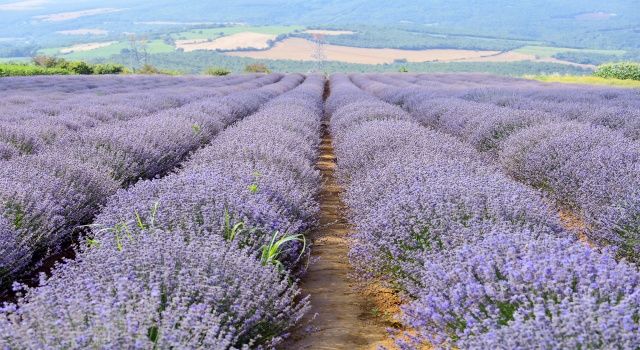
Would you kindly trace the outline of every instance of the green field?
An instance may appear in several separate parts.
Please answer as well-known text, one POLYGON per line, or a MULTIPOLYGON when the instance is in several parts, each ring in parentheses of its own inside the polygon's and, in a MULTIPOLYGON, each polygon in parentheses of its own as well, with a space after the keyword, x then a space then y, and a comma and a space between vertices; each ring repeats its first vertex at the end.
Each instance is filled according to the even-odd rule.
POLYGON ((586 49, 564 48, 560 47, 540 46, 525 46, 512 51, 524 54, 534 55, 541 58, 551 58, 555 55, 559 53, 570 52, 575 52, 595 54, 610 55, 624 55, 626 52, 622 50, 606 50, 586 49))
MULTIPOLYGON (((82 51, 65 54, 61 54, 60 50, 65 49, 61 47, 44 49, 40 50, 40 54, 60 57, 71 60, 90 60, 109 57, 115 55, 120 54, 122 50, 130 48, 129 42, 125 41, 121 41, 111 45, 87 51, 82 51)), ((174 47, 165 43, 161 40, 152 40, 147 45, 148 54, 165 53, 175 51, 174 47)))
MULTIPOLYGON (((230 27, 206 28, 174 33, 169 34, 174 40, 205 39, 213 39, 243 32, 252 32, 279 35, 302 31, 307 27, 299 26, 234 26, 230 27)), ((81 51, 64 54, 60 51, 69 47, 58 47, 46 48, 39 50, 39 54, 60 57, 71 60, 92 60, 109 57, 120 54, 123 49, 128 49, 130 46, 129 41, 123 40, 108 46, 86 51, 81 51)), ((162 39, 151 40, 147 45, 148 54, 169 53, 175 51, 175 47, 166 43, 162 39)))
POLYGON ((215 39, 219 37, 245 32, 252 32, 266 34, 272 34, 277 35, 286 34, 298 31, 302 31, 307 28, 303 26, 236 26, 232 27, 222 27, 216 28, 196 29, 184 32, 172 33, 171 35, 174 39, 179 40, 204 39, 215 39))

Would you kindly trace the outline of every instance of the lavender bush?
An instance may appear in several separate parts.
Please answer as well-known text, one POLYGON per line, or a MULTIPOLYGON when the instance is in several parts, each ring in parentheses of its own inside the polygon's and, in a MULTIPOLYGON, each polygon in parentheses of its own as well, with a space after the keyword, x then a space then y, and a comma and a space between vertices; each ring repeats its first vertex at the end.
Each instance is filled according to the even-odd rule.
MULTIPOLYGON (((130 185, 140 178, 154 178, 165 174, 175 167, 191 153, 210 141, 225 126, 253 112, 270 99, 297 86, 303 78, 299 75, 284 76, 275 74, 262 77, 247 83, 237 92, 221 97, 213 97, 190 103, 174 110, 177 114, 164 114, 158 111, 155 115, 134 120, 108 124, 67 135, 50 147, 38 154, 8 160, 0 170, 0 214, 10 222, 28 259, 34 260, 27 270, 36 269, 41 260, 55 253, 67 243, 78 226, 89 223, 100 207, 117 188, 130 185)), ((3 283, 10 282, 13 276, 3 276, 3 283)))
MULTIPOLYGON (((53 153, 42 153, 42 154, 5 161, 0 169, 0 214, 9 224, 13 237, 7 240, 17 245, 14 255, 17 262, 34 260, 35 268, 39 260, 58 251, 60 247, 68 242, 75 227, 90 220, 106 197, 113 193, 118 185, 103 172, 77 160, 53 153)), ((0 265, 0 270, 18 273, 20 269, 6 268, 5 262, 11 265, 9 258, 0 265)), ((11 281, 11 277, 3 274, 0 278, 3 287, 11 281)), ((17 267, 27 267, 21 263, 17 267)))
MULTIPOLYGON (((24 130, 18 126, 5 122, 0 122, 0 141, 8 146, 12 146, 12 153, 29 154, 36 152, 45 147, 42 140, 38 139, 37 133, 36 135, 26 130, 24 130)), ((9 151, 4 151, 5 158, 8 159, 9 151)))
POLYGON ((640 233, 637 194, 638 145, 628 137, 634 133, 632 126, 638 124, 634 114, 639 104, 638 94, 627 90, 594 88, 572 89, 554 87, 549 91, 525 86, 516 81, 501 88, 458 88, 453 96, 440 97, 430 88, 403 88, 404 83, 381 83, 379 78, 369 87, 367 78, 358 78, 362 87, 379 95, 392 96, 424 124, 460 138, 481 151, 486 151, 503 166, 508 174, 549 194, 552 199, 584 220, 588 227, 589 235, 597 241, 618 246, 621 254, 635 260, 640 250, 637 237, 640 233), (395 95, 388 92, 396 91, 395 95))
POLYGON ((142 181, 112 197, 93 225, 93 234, 85 241, 75 260, 58 266, 47 280, 43 277, 39 287, 26 289, 16 304, 6 305, 0 315, 0 346, 12 347, 18 344, 27 348, 177 348, 250 349, 275 348, 307 309, 308 299, 299 297, 300 293, 289 272, 300 260, 301 242, 295 239, 266 257, 261 252, 277 231, 292 236, 314 226, 318 209, 316 198, 320 184, 318 172, 313 168, 319 143, 323 78, 312 75, 296 88, 266 103, 266 99, 298 84, 301 76, 289 76, 282 85, 254 98, 262 100, 260 110, 227 129, 210 145, 199 150, 182 169, 161 179, 142 181))
POLYGON ((100 247, 88 248, 75 260, 59 266, 48 279, 35 289, 25 289, 17 304, 5 305, 0 312, 0 347, 33 349, 50 348, 82 349, 87 348, 125 348, 130 349, 167 348, 249 349, 270 348, 279 342, 279 336, 302 316, 306 306, 306 299, 297 300, 299 289, 273 267, 263 265, 250 253, 228 245, 221 237, 190 235, 188 241, 182 232, 152 231, 132 236, 121 251, 106 240, 100 247))
POLYGON ((599 253, 575 241, 542 236, 532 240, 530 232, 515 233, 498 232, 486 235, 485 239, 433 254, 426 253, 406 284, 410 292, 417 299, 403 309, 406 323, 420 331, 417 339, 448 348, 458 346, 462 348, 578 348, 587 349, 616 348, 633 349, 640 346, 640 324, 636 315, 640 307, 640 275, 635 267, 617 261, 607 252, 599 253))
MULTIPOLYGON (((495 169, 483 165, 474 151, 452 138, 424 129, 408 120, 412 119, 408 113, 380 102, 364 107, 357 101, 351 101, 343 107, 336 109, 332 116, 332 129, 336 134, 336 147, 340 175, 347 185, 345 200, 351 211, 350 220, 356 225, 355 244, 351 254, 353 262, 364 272, 376 275, 403 274, 398 269, 398 263, 409 259, 414 250, 443 249, 472 238, 447 235, 457 226, 484 227, 489 223, 522 227, 538 227, 551 233, 559 231, 559 223, 537 194, 497 173, 495 169)), ((339 91, 350 82, 335 80, 332 84, 332 91, 339 91)))
MULTIPOLYGON (((416 332, 397 339, 400 348, 417 349, 426 343, 439 348, 520 348, 615 348, 634 349, 639 346, 640 275, 636 266, 615 259, 612 250, 600 251, 584 245, 561 227, 552 207, 535 191, 503 175, 495 161, 519 144, 516 169, 530 169, 526 176, 541 178, 557 173, 558 182, 573 176, 563 187, 576 196, 576 182, 594 184, 584 192, 604 198, 619 191, 630 194, 621 202, 632 203, 637 185, 621 186, 629 181, 635 158, 633 142, 604 127, 587 126, 580 139, 570 139, 550 151, 546 140, 569 130, 578 135, 581 123, 557 124, 566 119, 549 112, 537 112, 460 99, 476 85, 481 86, 485 77, 466 77, 471 81, 444 81, 442 77, 370 76, 353 75, 350 81, 342 76, 332 81, 332 92, 348 91, 351 98, 342 102, 337 98, 334 106, 336 145, 340 178, 346 187, 345 200, 350 209, 349 216, 356 229, 350 258, 363 277, 382 277, 412 302, 403 307, 403 321, 416 332), (356 108, 359 96, 369 100, 365 91, 405 107, 413 118, 396 118, 387 113, 356 108), (621 176, 621 180, 611 180, 611 188, 596 185, 596 170, 601 183, 608 174, 621 176), (536 128, 540 131, 513 145, 515 139, 536 128), (600 152, 576 157, 583 148, 600 152), (422 129, 416 122, 435 128, 437 132, 422 129), (468 146, 492 155, 486 159, 468 146), (616 163, 620 172, 606 173, 616 163), (469 146, 439 132, 455 136, 469 146), (364 91, 353 91, 354 82, 364 91), (352 110, 341 115, 341 108, 352 110)), ((503 80, 497 84, 512 89, 519 81, 503 80)), ((618 218, 629 210, 607 211, 611 217, 618 218)), ((602 99, 614 99, 619 95, 603 94, 602 99)), ((629 231, 632 225, 612 226, 629 231)), ((592 197, 591 204, 603 201, 592 197)))
POLYGON ((11 226, 10 222, 0 216, 0 284, 4 285, 6 283, 5 279, 21 269, 27 264, 28 253, 24 252, 24 247, 20 244, 18 236, 11 226))
POLYGON ((20 153, 19 152, 11 143, 5 142, 0 141, 0 161, 5 160, 7 160, 16 156, 20 153))
POLYGON ((50 86, 40 87, 41 91, 34 92, 43 94, 48 100, 28 101, 17 98, 23 96, 25 89, 12 92, 17 96, 9 98, 0 117, 0 141, 13 143, 22 154, 31 154, 36 153, 55 143, 60 139, 89 128, 146 117, 159 112, 181 112, 178 108, 194 102, 223 96, 248 89, 252 89, 276 82, 283 76, 275 74, 258 78, 252 77, 244 77, 222 80, 211 79, 207 80, 199 79, 187 80, 169 89, 161 85, 150 87, 150 92, 142 93, 137 90, 140 86, 140 81, 131 79, 130 83, 135 90, 116 91, 108 90, 103 92, 95 91, 89 83, 88 90, 77 90, 66 94, 51 90, 50 86))
POLYGON ((634 259, 640 254, 639 203, 637 194, 640 187, 640 148, 638 144, 606 128, 575 122, 567 122, 558 124, 547 124, 524 130, 508 139, 500 156, 500 162, 508 173, 524 182, 546 190, 554 200, 582 215, 590 227, 589 232, 594 239, 619 246, 624 254, 634 259))
MULTIPOLYGON (((168 229, 180 228, 186 231, 205 231, 221 236, 226 213, 234 220, 254 229, 248 237, 241 237, 247 245, 258 246, 271 238, 272 232, 302 233, 315 225, 315 217, 319 209, 315 199, 319 186, 319 172, 312 167, 318 152, 321 110, 317 106, 322 97, 323 80, 319 77, 310 77, 299 86, 267 103, 256 113, 224 131, 208 146, 197 152, 184 166, 182 171, 159 180, 141 182, 127 190, 123 190, 113 197, 96 221, 99 226, 113 227, 126 222, 132 231, 139 229, 134 214, 138 215, 141 222, 148 224, 153 220, 155 226, 168 229), (292 95, 299 101, 297 106, 289 104, 292 95), (151 210, 157 203, 157 210, 151 210)), ((296 246, 289 250, 291 259, 297 256, 296 246)))

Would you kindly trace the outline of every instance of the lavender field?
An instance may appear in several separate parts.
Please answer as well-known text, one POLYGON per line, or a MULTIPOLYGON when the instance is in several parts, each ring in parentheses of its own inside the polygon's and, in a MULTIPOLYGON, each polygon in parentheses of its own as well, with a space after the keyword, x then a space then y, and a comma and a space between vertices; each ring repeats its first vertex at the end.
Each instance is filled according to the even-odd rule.
POLYGON ((640 90, 551 84, 478 74, 336 74, 331 76, 292 74, 257 74, 220 77, 97 76, 0 78, 0 349, 532 349, 640 349, 640 90), (382 307, 354 285, 383 289, 394 301, 387 318, 371 314, 382 307))

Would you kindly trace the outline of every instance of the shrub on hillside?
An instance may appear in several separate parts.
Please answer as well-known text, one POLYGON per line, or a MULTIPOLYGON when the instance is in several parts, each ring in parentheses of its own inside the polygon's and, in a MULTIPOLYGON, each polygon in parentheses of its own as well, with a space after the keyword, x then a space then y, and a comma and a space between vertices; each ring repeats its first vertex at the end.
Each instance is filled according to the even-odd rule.
MULTIPOLYGON (((34 65, 39 68, 55 69, 67 71, 65 74, 80 74, 84 75, 95 74, 119 74, 125 72, 125 68, 123 65, 107 63, 105 64, 90 64, 83 61, 68 61, 62 58, 57 58, 52 56, 40 55, 32 58, 34 65)), ((33 70, 36 72, 40 72, 43 70, 33 70)), ((54 74, 63 74, 61 73, 51 73, 54 74)), ((25 74, 29 76, 33 74, 25 74)))
POLYGON ((74 74, 88 75, 93 74, 93 70, 91 66, 85 62, 81 61, 73 61, 67 62, 65 61, 64 63, 60 65, 60 68, 67 69, 73 73, 74 74))
POLYGON ((137 74, 162 74, 162 73, 159 69, 154 66, 149 64, 146 64, 136 71, 137 74))
POLYGON ((599 66, 594 75, 599 77, 606 78, 625 79, 640 80, 640 63, 626 62, 622 62, 620 63, 616 63, 606 64, 599 66))
POLYGON ((50 68, 32 65, 22 64, 6 63, 8 64, 0 64, 0 77, 15 76, 24 76, 47 75, 66 75, 71 74, 68 70, 59 68, 50 68))
POLYGON ((135 74, 153 75, 157 74, 164 75, 173 75, 173 76, 182 74, 181 72, 173 70, 170 70, 160 69, 150 64, 144 64, 142 67, 134 71, 135 74))
POLYGON ((32 58, 33 63, 37 66, 43 67, 50 68, 58 66, 61 60, 51 56, 41 55, 39 55, 32 58))
POLYGON ((126 69, 123 65, 107 63, 105 64, 97 64, 93 66, 93 74, 118 74, 123 73, 127 70, 126 69))
POLYGON ((231 73, 228 69, 217 67, 209 67, 205 72, 205 74, 215 76, 225 76, 231 73))
POLYGON ((261 63, 257 63, 253 64, 250 64, 245 67, 245 72, 250 73, 270 73, 270 72, 269 68, 265 65, 261 63))

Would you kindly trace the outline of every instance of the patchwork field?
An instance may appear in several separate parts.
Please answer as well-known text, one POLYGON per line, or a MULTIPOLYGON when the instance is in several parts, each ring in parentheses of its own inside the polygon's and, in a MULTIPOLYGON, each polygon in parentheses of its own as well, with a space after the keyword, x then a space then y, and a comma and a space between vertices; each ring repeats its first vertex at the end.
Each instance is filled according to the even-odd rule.
MULTIPOLYGON (((262 60, 284 60, 315 61, 316 43, 302 38, 287 38, 270 46, 279 34, 290 30, 299 31, 299 28, 285 27, 253 27, 257 32, 244 31, 239 27, 222 30, 218 28, 175 34, 175 45, 170 45, 161 40, 153 40, 147 43, 148 53, 169 53, 181 48, 184 52, 225 50, 227 56, 244 57, 262 60), (245 49, 257 49, 249 52, 245 49)), ((481 50, 438 49, 418 50, 364 48, 324 44, 323 49, 325 60, 361 64, 388 64, 396 61, 417 62, 516 62, 523 61, 556 63, 572 65, 577 67, 593 69, 593 65, 581 64, 560 60, 552 57, 553 53, 564 52, 569 49, 533 46, 505 52, 481 50)), ((106 42, 92 42, 63 47, 40 50, 42 54, 57 55, 70 59, 94 59, 118 54, 131 45, 125 41, 108 41, 106 42)), ((347 32, 331 31, 311 31, 325 35, 343 35, 347 32)), ((80 29, 76 34, 90 33, 80 29)), ((602 51, 611 53, 615 51, 602 51)))
MULTIPOLYGON (((298 61, 312 62, 317 60, 316 43, 306 39, 310 36, 318 36, 328 41, 345 36, 356 37, 350 41, 353 45, 323 44, 323 53, 326 60, 351 64, 375 65, 407 62, 412 63, 428 63, 432 62, 470 64, 495 63, 524 63, 531 64, 532 74, 566 72, 562 67, 552 71, 541 70, 535 67, 551 67, 547 63, 555 65, 569 65, 577 68, 571 73, 578 74, 579 70, 589 71, 596 67, 590 59, 601 59, 622 57, 627 51, 619 50, 601 50, 579 49, 538 45, 529 45, 509 50, 429 49, 418 50, 369 47, 360 47, 359 42, 366 46, 368 34, 347 30, 309 29, 303 26, 253 26, 240 24, 183 31, 169 32, 163 37, 154 35, 147 45, 147 51, 150 55, 175 53, 175 55, 163 55, 159 59, 163 64, 174 66, 177 60, 186 58, 181 52, 194 53, 198 51, 224 51, 227 56, 260 60, 298 61), (363 38, 357 38, 358 34, 363 34, 363 38)), ((125 56, 131 44, 123 37, 116 42, 110 41, 99 42, 100 36, 109 34, 101 29, 82 28, 57 31, 60 36, 86 37, 86 42, 65 46, 39 49, 39 54, 58 56, 72 60, 107 60, 115 55, 118 63, 128 63, 133 61, 125 56)), ((144 23, 148 25, 155 24, 159 26, 177 25, 186 25, 186 23, 153 21, 144 23)), ((447 35, 421 34, 441 40, 447 35)), ((191 65, 202 65, 202 59, 194 57, 191 65)), ((190 25, 207 25, 202 22, 194 22, 190 25)), ((495 39, 483 38, 484 42, 489 43, 495 39)), ((457 39, 471 38, 461 36, 457 39)), ((290 62, 295 66, 296 62, 290 62)))
MULTIPOLYGON (((449 50, 409 50, 360 48, 332 45, 325 45, 324 50, 327 60, 353 63, 370 64, 378 64, 391 63, 395 60, 406 60, 410 62, 449 61, 478 58, 495 55, 499 53, 495 51, 449 50)), ((310 61, 317 60, 313 56, 315 48, 315 44, 308 40, 300 38, 289 38, 275 44, 272 49, 261 51, 251 51, 231 52, 226 54, 231 56, 246 57, 257 59, 284 59, 310 61)))
MULTIPOLYGON (((578 64, 560 60, 545 56, 541 57, 527 52, 513 51, 506 52, 479 50, 438 49, 418 50, 363 48, 324 44, 323 49, 326 60, 362 64, 379 64, 392 63, 399 60, 405 60, 409 62, 507 62, 528 61, 549 62, 567 64, 583 67, 593 68, 595 66, 578 64)), ((301 38, 288 38, 275 44, 272 48, 267 50, 230 52, 225 53, 230 56, 245 57, 256 59, 267 59, 313 61, 317 59, 314 55, 317 46, 314 42, 301 38)))

